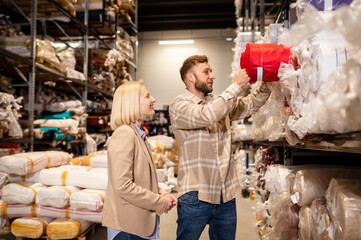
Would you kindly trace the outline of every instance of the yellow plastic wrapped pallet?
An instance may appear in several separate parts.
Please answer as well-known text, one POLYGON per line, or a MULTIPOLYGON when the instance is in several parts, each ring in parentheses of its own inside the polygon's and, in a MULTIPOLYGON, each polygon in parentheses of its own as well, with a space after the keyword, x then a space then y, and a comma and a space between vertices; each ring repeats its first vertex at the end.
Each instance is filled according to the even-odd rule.
POLYGON ((11 231, 13 235, 17 237, 36 238, 40 238, 45 232, 48 223, 45 219, 35 218, 23 217, 14 220, 11 225, 11 231))

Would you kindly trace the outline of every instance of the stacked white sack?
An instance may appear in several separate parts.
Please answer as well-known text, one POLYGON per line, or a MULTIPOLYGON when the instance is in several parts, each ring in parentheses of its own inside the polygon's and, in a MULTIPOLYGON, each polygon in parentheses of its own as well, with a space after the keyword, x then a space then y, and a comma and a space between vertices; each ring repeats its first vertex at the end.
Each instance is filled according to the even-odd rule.
POLYGON ((47 226, 46 233, 47 233, 47 237, 51 239, 73 239, 77 237, 79 235, 84 232, 90 227, 92 223, 88 221, 80 221, 69 219, 70 220, 58 219, 52 222, 47 226))
POLYGON ((56 168, 44 169, 40 171, 39 180, 42 184, 53 186, 74 186, 84 188, 88 188, 102 190, 106 190, 107 186, 107 169, 97 168, 90 168, 79 166, 68 165, 63 168, 56 168))
POLYGON ((356 180, 338 179, 332 179, 326 193, 327 207, 329 213, 331 218, 331 225, 328 230, 330 239, 335 240, 361 240, 361 216, 360 212, 361 206, 361 179, 356 180))
POLYGON ((18 218, 14 220, 11 224, 11 233, 16 237, 23 238, 29 238, 36 239, 41 237, 46 231, 46 229, 48 225, 52 220, 53 219, 45 218, 39 218, 21 217, 23 218, 18 218))
POLYGON ((106 192, 101 190, 85 189, 82 190, 74 193, 70 196, 70 207, 71 209, 84 210, 82 209, 93 211, 101 211, 103 207, 105 194, 106 192))
POLYGON ((82 159, 81 164, 82 166, 86 166, 98 168, 107 168, 107 163, 108 159, 107 152, 106 150, 100 150, 102 151, 97 151, 92 153, 88 155, 82 159))
POLYGON ((43 188, 39 190, 36 196, 36 204, 39 205, 46 206, 50 206, 58 208, 64 208, 69 205, 69 202, 71 195, 81 190, 77 187, 71 186, 53 186, 49 187, 43 188))
POLYGON ((30 204, 35 202, 35 198, 38 192, 45 187, 43 184, 39 183, 31 184, 33 183, 26 183, 22 184, 16 183, 9 183, 2 188, 2 194, 1 199, 8 204, 30 204))
POLYGON ((28 173, 35 172, 48 167, 58 166, 63 164, 67 164, 72 157, 69 153, 64 152, 60 151, 42 151, 40 152, 32 152, 13 154, 15 155, 4 156, 0 158, 0 171, 2 172, 15 174, 20 175, 24 175, 28 173))
POLYGON ((8 181, 8 174, 1 172, 0 173, 0 190, 8 181))
POLYGON ((85 210, 78 210, 66 208, 67 209, 61 209, 52 207, 38 206, 36 204, 28 205, 21 204, 13 205, 8 204, 1 200, 0 201, 0 211, 1 217, 8 217, 12 218, 23 217, 38 217, 43 218, 41 217, 54 218, 64 218, 78 220, 83 220, 97 223, 101 223, 102 219, 102 212, 97 212, 85 210))
MULTIPOLYGON (((162 135, 158 135, 156 136, 152 136, 147 139, 152 148, 152 149, 156 149, 159 147, 163 153, 166 150, 171 150, 174 148, 175 140, 174 138, 162 135)), ((156 150, 155 152, 157 152, 156 150)))
POLYGON ((295 178, 293 188, 294 193, 291 197, 293 202, 298 204, 300 206, 311 205, 314 200, 320 198, 325 197, 327 189, 332 178, 342 178, 346 179, 359 178, 361 170, 360 168, 350 168, 334 167, 330 168, 327 167, 323 168, 305 169, 297 171, 295 178))

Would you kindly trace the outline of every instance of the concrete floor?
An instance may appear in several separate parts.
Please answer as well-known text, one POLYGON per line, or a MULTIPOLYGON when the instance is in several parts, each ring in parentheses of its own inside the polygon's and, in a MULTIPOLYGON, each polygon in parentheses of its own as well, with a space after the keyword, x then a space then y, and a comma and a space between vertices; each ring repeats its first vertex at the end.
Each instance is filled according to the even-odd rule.
MULTIPOLYGON (((252 209, 256 203, 240 196, 236 199, 237 211, 237 225, 236 240, 260 240, 259 235, 255 226, 255 217, 253 214, 254 210, 252 209)), ((161 215, 160 224, 160 240, 176 240, 176 230, 177 226, 176 222, 177 218, 177 212, 175 207, 170 213, 161 215)), ((100 224, 96 226, 96 230, 94 234, 89 233, 86 237, 87 240, 106 240, 106 228, 100 226, 100 224)), ((15 237, 9 232, 9 228, 0 230, 0 240, 15 240, 15 237)), ((203 232, 199 240, 208 240, 208 225, 203 232)), ((177 196, 177 193, 171 193, 177 196)))

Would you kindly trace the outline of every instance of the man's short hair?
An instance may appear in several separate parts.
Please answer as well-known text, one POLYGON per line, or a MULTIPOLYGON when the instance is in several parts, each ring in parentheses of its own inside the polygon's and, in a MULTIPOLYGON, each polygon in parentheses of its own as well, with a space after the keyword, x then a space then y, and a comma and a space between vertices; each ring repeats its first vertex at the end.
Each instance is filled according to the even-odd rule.
POLYGON ((122 125, 129 125, 135 122, 140 119, 140 105, 139 107, 140 91, 141 87, 144 85, 143 82, 138 81, 136 82, 129 82, 122 85, 118 87, 114 94, 111 113, 110 123, 113 130, 117 128, 122 125))
POLYGON ((206 55, 194 55, 189 57, 185 60, 184 60, 183 64, 180 69, 180 74, 183 81, 186 79, 186 75, 196 64, 201 63, 208 62, 208 59, 206 55))

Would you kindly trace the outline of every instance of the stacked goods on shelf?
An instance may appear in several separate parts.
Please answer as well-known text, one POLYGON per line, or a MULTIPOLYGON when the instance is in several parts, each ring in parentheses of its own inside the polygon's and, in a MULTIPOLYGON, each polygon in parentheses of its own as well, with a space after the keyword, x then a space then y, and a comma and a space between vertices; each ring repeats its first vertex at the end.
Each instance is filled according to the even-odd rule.
POLYGON ((104 200, 107 183, 107 168, 93 168, 84 166, 68 165, 72 156, 66 152, 54 151, 48 151, 46 152, 37 152, 17 154, 9 156, 4 156, 0 158, 0 171, 5 173, 0 175, 3 183, 0 207, 1 220, 8 218, 23 218, 12 222, 11 230, 15 236, 32 237, 44 234, 45 230, 49 238, 61 238, 63 237, 72 238, 77 236, 86 230, 93 223, 101 223, 102 208, 104 200), (52 219, 70 219, 66 220, 45 220, 49 218, 52 219), (67 229, 70 231, 63 231, 67 229))
POLYGON ((275 159, 274 151, 265 150, 263 149, 256 154, 256 169, 260 170, 251 174, 251 186, 255 189, 256 197, 255 195, 257 209, 256 213, 262 239, 329 239, 333 240, 344 239, 360 239, 354 236, 360 236, 358 227, 360 219, 356 217, 359 210, 360 199, 361 195, 360 188, 360 168, 348 168, 341 166, 304 165, 290 166, 285 166, 277 164, 270 164, 270 159, 275 159), (342 180, 334 180, 339 177, 342 180), (337 186, 342 184, 342 188, 337 186))
POLYGON ((17 112, 23 107, 19 104, 23 98, 24 97, 20 97, 16 99, 15 100, 14 96, 6 93, 0 92, 0 138, 7 137, 12 137, 21 138, 23 135, 20 125, 18 121, 20 114, 17 112))
MULTIPOLYGON (((255 45, 262 49, 275 41, 290 49, 292 57, 296 63, 286 61, 268 71, 275 72, 279 82, 267 83, 272 91, 270 98, 264 106, 256 113, 252 115, 252 129, 249 133, 252 139, 264 141, 274 141, 286 139, 290 146, 303 142, 314 134, 325 134, 346 133, 361 130, 361 121, 358 116, 361 99, 361 87, 359 79, 361 68, 359 60, 361 45, 359 40, 361 36, 357 28, 357 16, 361 16, 360 1, 353 1, 352 5, 339 8, 332 12, 320 12, 304 1, 299 1, 295 5, 299 14, 298 22, 292 26, 292 30, 284 29, 280 30, 279 26, 270 26, 265 37, 259 40, 255 45)), ((254 72, 258 68, 260 73, 267 74, 262 69, 264 62, 255 62, 254 72)), ((239 59, 244 60, 238 52, 236 61, 232 65, 235 71, 240 68, 236 64, 239 59)), ((242 52, 244 47, 241 42, 237 43, 236 51, 242 52)), ((241 33, 236 41, 242 41, 241 33)), ((278 49, 282 45, 276 45, 278 49)))

